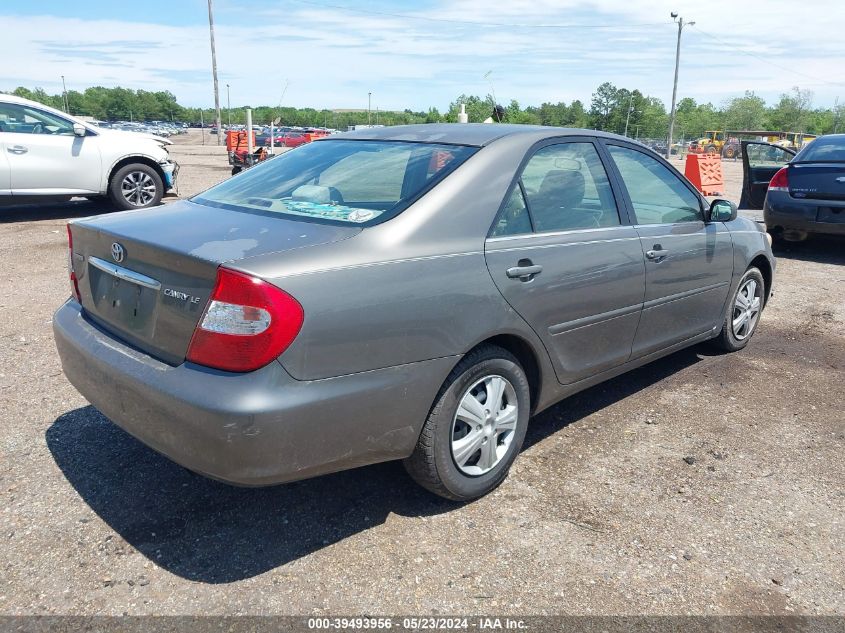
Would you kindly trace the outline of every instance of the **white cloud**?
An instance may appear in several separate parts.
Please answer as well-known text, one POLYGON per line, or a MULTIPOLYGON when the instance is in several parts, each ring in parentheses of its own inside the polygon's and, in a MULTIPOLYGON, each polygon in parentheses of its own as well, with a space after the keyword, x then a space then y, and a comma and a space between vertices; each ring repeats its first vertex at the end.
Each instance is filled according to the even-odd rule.
MULTIPOLYGON (((489 70, 499 100, 517 99, 523 104, 588 98, 599 83, 609 81, 670 101, 676 30, 668 14, 678 6, 685 17, 698 23, 684 32, 679 95, 717 102, 750 88, 770 100, 795 85, 815 90, 817 103, 831 103, 840 92, 845 96, 845 49, 839 32, 845 13, 842 1, 814 0, 799 21, 794 1, 745 2, 714 0, 708 3, 557 0, 515 0, 497 5, 486 0, 453 0, 419 15, 437 19, 517 25, 537 24, 544 28, 482 26, 350 12, 289 2, 288 9, 257 11, 254 25, 227 24, 227 10, 220 11, 215 22, 221 87, 230 84, 234 106, 278 103, 285 81, 290 81, 284 104, 320 107, 366 107, 367 91, 373 91, 373 105, 386 109, 445 107, 458 93, 485 94, 491 89, 484 75, 489 70), (554 24, 613 24, 613 29, 546 28, 554 24)), ((0 57, 8 62, 0 66, 0 89, 41 86, 54 93, 61 89, 61 75, 65 75, 70 89, 100 84, 173 91, 184 105, 209 105, 212 101, 209 45, 207 25, 171 26, 125 20, 96 20, 0 15, 4 28, 0 57)), ((409 15, 414 11, 399 5, 394 12, 409 15)))

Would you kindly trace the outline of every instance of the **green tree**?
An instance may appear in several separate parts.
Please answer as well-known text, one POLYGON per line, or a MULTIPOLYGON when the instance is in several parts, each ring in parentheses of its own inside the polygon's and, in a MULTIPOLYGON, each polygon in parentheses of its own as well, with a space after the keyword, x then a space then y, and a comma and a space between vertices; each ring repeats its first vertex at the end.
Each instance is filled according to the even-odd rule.
POLYGON ((762 98, 755 95, 753 91, 746 91, 744 96, 735 98, 728 101, 724 110, 724 128, 738 130, 748 130, 763 129, 767 123, 767 115, 765 102, 762 98))
POLYGON ((805 131, 809 123, 812 112, 812 105, 813 93, 808 90, 802 90, 795 85, 790 93, 782 94, 778 103, 770 110, 768 115, 772 126, 776 129, 786 131, 794 131, 798 132, 805 131))
POLYGON ((611 125, 612 117, 614 110, 618 104, 618 89, 611 82, 606 82, 601 84, 593 94, 591 98, 590 121, 595 128, 601 130, 609 130, 611 125))

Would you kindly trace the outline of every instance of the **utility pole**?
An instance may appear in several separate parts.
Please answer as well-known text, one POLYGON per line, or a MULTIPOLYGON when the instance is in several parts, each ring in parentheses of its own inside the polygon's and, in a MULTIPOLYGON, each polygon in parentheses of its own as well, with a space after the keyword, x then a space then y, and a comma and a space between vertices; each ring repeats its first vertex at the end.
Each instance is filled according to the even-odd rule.
POLYGON ((633 93, 631 93, 629 103, 628 114, 627 112, 624 136, 628 137, 627 136, 630 118, 630 116, 633 110, 633 93))
POLYGON ((839 97, 837 97, 835 101, 834 110, 835 117, 834 122, 834 128, 833 132, 835 135, 838 131, 838 126, 841 113, 841 110, 839 106, 839 97))
POLYGON ((227 90, 227 115, 228 125, 231 129, 231 117, 230 94, 230 86, 227 82, 226 86, 227 90))
POLYGON ((368 91, 368 127, 371 123, 371 97, 372 93, 368 91))
POLYGON ((63 87, 63 101, 64 109, 67 114, 70 114, 69 110, 69 106, 67 92, 65 83, 65 79, 64 75, 61 75, 63 87))
POLYGON ((217 130, 217 144, 220 144, 222 134, 221 127, 221 118, 219 94, 216 54, 214 34, 212 4, 212 0, 208 0, 208 11, 212 60, 213 86, 214 90, 215 112, 215 126, 217 130))
MULTIPOLYGON (((670 159, 673 139, 673 135, 676 112, 676 102, 680 52, 681 41, 681 37, 684 25, 683 17, 679 18, 677 13, 673 12, 669 14, 678 23, 678 29, 674 78, 670 117, 669 132, 665 158, 670 159)), ((686 23, 688 27, 696 23, 694 21, 686 23)))

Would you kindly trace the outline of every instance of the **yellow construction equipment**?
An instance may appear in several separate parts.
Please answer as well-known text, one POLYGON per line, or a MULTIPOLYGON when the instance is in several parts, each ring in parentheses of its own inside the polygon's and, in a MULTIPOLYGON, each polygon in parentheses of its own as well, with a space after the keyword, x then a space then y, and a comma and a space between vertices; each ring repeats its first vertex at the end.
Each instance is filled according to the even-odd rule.
POLYGON ((719 154, 725 158, 735 158, 739 156, 740 150, 740 139, 755 139, 797 150, 816 138, 816 135, 799 132, 788 132, 764 130, 711 130, 705 132, 703 136, 691 142, 688 150, 693 153, 706 153, 719 154))

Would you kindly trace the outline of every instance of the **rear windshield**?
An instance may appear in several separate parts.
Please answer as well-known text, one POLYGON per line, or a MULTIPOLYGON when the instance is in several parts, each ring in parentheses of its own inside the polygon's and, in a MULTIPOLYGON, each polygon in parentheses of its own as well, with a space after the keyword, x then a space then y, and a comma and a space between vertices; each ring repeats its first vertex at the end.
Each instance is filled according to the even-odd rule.
POLYGON ((326 223, 368 225, 383 221, 398 214, 422 194, 471 156, 477 148, 456 145, 381 141, 326 140, 311 143, 261 163, 245 172, 198 195, 193 200, 201 204, 236 210, 269 213, 326 223))
POLYGON ((840 135, 828 138, 820 137, 806 145, 795 158, 793 162, 845 162, 845 135, 840 135))

